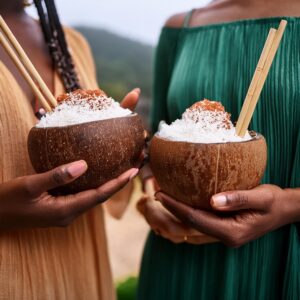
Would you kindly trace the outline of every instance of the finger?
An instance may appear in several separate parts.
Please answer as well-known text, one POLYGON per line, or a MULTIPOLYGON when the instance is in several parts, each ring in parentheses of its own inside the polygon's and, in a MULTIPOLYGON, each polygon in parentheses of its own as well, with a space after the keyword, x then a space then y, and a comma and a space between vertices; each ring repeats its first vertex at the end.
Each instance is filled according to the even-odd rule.
POLYGON ((144 186, 145 191, 149 198, 153 200, 154 198, 155 200, 155 195, 156 191, 155 189, 154 180, 151 178, 149 178, 149 179, 145 181, 145 188, 144 186))
POLYGON ((77 216, 82 213, 95 206, 103 202, 109 198, 118 191, 122 189, 126 184, 138 174, 139 170, 135 168, 133 168, 124 173, 117 178, 110 181, 100 187, 96 189, 83 192, 73 195, 67 197, 63 197, 57 198, 58 202, 58 206, 64 205, 65 215, 77 216))
POLYGON ((149 202, 149 199, 147 195, 142 195, 142 196, 139 200, 136 205, 137 210, 143 215, 145 214, 145 206, 147 202, 148 200, 149 202))
POLYGON ((213 196, 211 200, 211 206, 215 209, 221 211, 235 211, 249 209, 268 211, 271 206, 273 202, 273 193, 267 188, 257 188, 252 190, 246 191, 236 191, 221 193, 213 196))
POLYGON ((228 237, 228 233, 232 228, 232 224, 229 219, 219 217, 210 212, 192 208, 180 202, 173 199, 167 195, 160 192, 156 194, 156 197, 164 206, 167 209, 184 223, 196 229, 201 232, 206 234, 217 238, 223 240, 228 237))
POLYGON ((166 233, 162 232, 161 235, 163 238, 168 240, 175 244, 179 244, 184 243, 184 239, 183 241, 182 237, 169 235, 170 234, 166 233))
POLYGON ((69 183, 73 181, 85 173, 88 167, 85 161, 81 160, 75 162, 58 167, 48 172, 25 177, 26 183, 26 187, 27 191, 32 198, 38 197, 40 195, 44 192, 69 183))
POLYGON ((212 240, 216 240, 216 239, 199 232, 194 229, 188 227, 182 223, 177 222, 173 220, 171 224, 173 226, 169 226, 153 227, 155 232, 159 235, 163 236, 165 238, 170 240, 174 243, 184 243, 203 244, 207 243, 212 240))
POLYGON ((135 108, 138 102, 141 91, 139 88, 137 88, 135 89, 126 95, 122 102, 121 101, 121 106, 124 108, 130 109, 130 110, 134 111, 135 108))
POLYGON ((35 113, 37 114, 35 114, 38 119, 41 119, 46 113, 45 109, 41 108, 35 113))
POLYGON ((185 242, 189 244, 198 245, 209 244, 219 242, 219 240, 213 237, 207 235, 203 235, 201 236, 194 236, 190 237, 188 236, 186 241, 185 242))
MULTIPOLYGON (((161 232, 161 233, 164 237, 168 237, 174 241, 175 239, 178 241, 183 241, 185 237, 190 236, 204 236, 204 234, 189 226, 185 224, 180 221, 173 215, 168 211, 163 208, 163 210, 161 213, 161 217, 150 221, 149 224, 152 228, 157 230, 161 232)), ((159 205, 161 205, 160 202, 159 205)))
POLYGON ((178 244, 183 243, 185 242, 185 238, 184 240, 183 235, 179 235, 170 233, 170 232, 162 227, 152 227, 152 229, 156 235, 163 237, 163 238, 168 240, 174 243, 174 244, 178 244))
MULTIPOLYGON (((204 236, 203 234, 188 226, 184 224, 180 221, 168 211, 162 207, 161 203, 150 200, 148 196, 144 195, 140 200, 137 206, 139 211, 143 214, 147 222, 155 233, 164 237, 165 238, 170 240, 175 243, 179 243, 184 242, 184 236, 204 236), (147 203, 151 205, 147 206, 147 203)), ((149 180, 150 184, 153 180, 149 180)))

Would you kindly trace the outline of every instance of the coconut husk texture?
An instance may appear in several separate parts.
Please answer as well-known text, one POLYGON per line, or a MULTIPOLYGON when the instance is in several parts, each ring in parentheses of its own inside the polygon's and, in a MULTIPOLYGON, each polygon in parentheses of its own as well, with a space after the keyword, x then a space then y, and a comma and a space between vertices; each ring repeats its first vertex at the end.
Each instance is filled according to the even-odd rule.
POLYGON ((86 190, 96 188, 117 177, 130 168, 137 166, 140 156, 144 146, 144 128, 140 118, 136 113, 129 116, 104 120, 81 124, 62 127, 42 128, 33 127, 28 135, 28 150, 31 161, 34 168, 37 173, 45 172, 62 165, 79 160, 86 160, 88 167, 87 172, 76 180, 68 185, 58 188, 51 192, 55 194, 66 194, 75 193, 86 190))
POLYGON ((255 137, 251 141, 233 143, 215 144, 208 144, 181 142, 167 140, 156 136, 152 139, 150 147, 150 163, 152 171, 161 189, 168 194, 178 200, 192 207, 211 210, 210 200, 213 195, 222 192, 234 190, 247 190, 258 186, 264 174, 267 161, 267 147, 266 142, 263 136, 252 133, 255 137))

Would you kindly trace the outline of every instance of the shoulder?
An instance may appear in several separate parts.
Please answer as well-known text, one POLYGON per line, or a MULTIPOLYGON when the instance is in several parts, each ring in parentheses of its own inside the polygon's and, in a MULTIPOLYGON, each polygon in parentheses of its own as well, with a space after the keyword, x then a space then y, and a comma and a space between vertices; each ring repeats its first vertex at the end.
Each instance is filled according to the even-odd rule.
POLYGON ((85 59, 90 58, 92 57, 92 53, 91 48, 88 42, 84 36, 81 33, 74 29, 69 27, 64 27, 64 30, 66 37, 67 42, 73 54, 74 55, 79 56, 85 59))
POLYGON ((176 28, 181 28, 184 24, 185 19, 190 12, 189 10, 188 12, 184 12, 176 14, 170 17, 165 23, 165 27, 176 28))
POLYGON ((91 48, 88 42, 84 36, 81 33, 74 29, 69 27, 64 27, 64 30, 66 37, 67 42, 73 54, 73 56, 75 55, 76 56, 84 59, 88 59, 92 60, 92 53, 91 48))
POLYGON ((74 42, 80 46, 87 46, 88 48, 88 43, 84 36, 78 31, 72 28, 65 26, 64 25, 64 30, 67 40, 72 43, 74 42))

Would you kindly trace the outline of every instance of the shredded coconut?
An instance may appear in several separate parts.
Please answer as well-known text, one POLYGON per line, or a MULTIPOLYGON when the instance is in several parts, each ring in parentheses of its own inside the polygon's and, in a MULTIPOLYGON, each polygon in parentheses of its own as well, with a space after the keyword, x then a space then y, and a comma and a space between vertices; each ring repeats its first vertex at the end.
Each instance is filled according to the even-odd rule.
POLYGON ((102 96, 95 95, 94 99, 87 99, 83 98, 77 93, 69 93, 67 100, 61 102, 53 111, 46 114, 40 121, 36 126, 40 128, 51 127, 60 127, 65 126, 85 123, 89 122, 122 117, 132 114, 131 110, 122 108, 118 102, 111 98, 101 95, 102 96))
POLYGON ((248 131, 244 138, 237 136, 235 128, 230 119, 230 114, 227 113, 222 105, 218 102, 206 100, 198 102, 184 112, 181 119, 177 120, 170 125, 166 124, 165 122, 161 122, 159 128, 158 135, 163 138, 176 141, 181 141, 197 143, 217 143, 238 142, 251 140, 252 138, 248 131))

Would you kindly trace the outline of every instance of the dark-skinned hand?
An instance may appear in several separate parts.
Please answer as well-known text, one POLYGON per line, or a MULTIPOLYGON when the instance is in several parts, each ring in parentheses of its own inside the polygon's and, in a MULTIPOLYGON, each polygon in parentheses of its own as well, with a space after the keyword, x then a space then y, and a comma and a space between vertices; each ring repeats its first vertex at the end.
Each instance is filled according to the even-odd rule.
MULTIPOLYGON (((118 191, 124 187, 132 178, 136 176, 139 170, 135 168, 129 170, 117 178, 96 189, 85 191, 77 194, 57 197, 50 195, 47 191, 60 186, 64 185, 73 181, 85 173, 88 167, 85 161, 78 161, 76 162, 61 166, 45 173, 22 177, 11 180, 0 185, 0 198, 1 202, 0 209, 0 229, 14 229, 34 227, 60 227, 68 225, 81 214, 95 206, 105 201, 118 191)), ((140 89, 135 89, 127 95, 121 103, 122 107, 134 110, 139 98, 140 93, 140 89)), ((46 112, 41 109, 40 113, 42 115, 46 112)))
POLYGON ((121 103, 120 102, 121 107, 129 109, 132 111, 134 111, 138 103, 139 98, 141 91, 139 88, 135 88, 125 96, 121 103))
POLYGON ((87 165, 85 161, 79 161, 61 166, 45 173, 22 177, 7 182, 0 185, 0 197, 1 201, 0 210, 0 229, 9 229, 35 227, 51 227, 56 226, 63 227, 68 225, 81 214, 106 200, 112 195, 126 185, 132 178, 136 176, 139 170, 135 168, 127 171, 117 178, 112 180, 96 189, 86 191, 72 195, 54 197, 46 191, 64 185, 73 181, 85 173, 87 169, 87 165))
POLYGON ((214 211, 206 211, 189 207, 179 202, 162 192, 157 192, 156 197, 170 212, 176 216, 186 224, 205 234, 215 237, 230 247, 239 247, 287 224, 300 221, 300 189, 282 189, 274 185, 261 185, 254 189, 247 191, 234 191, 217 194, 211 198, 211 205, 214 211))
POLYGON ((186 243, 200 245, 198 244, 203 244, 212 243, 217 241, 216 239, 200 232, 196 230, 192 227, 185 224, 179 220, 166 209, 158 202, 154 200, 154 193, 158 190, 158 186, 155 181, 154 177, 150 177, 145 183, 145 193, 142 197, 137 204, 137 208, 144 217, 146 221, 154 232, 158 235, 160 235, 174 243, 186 243))

